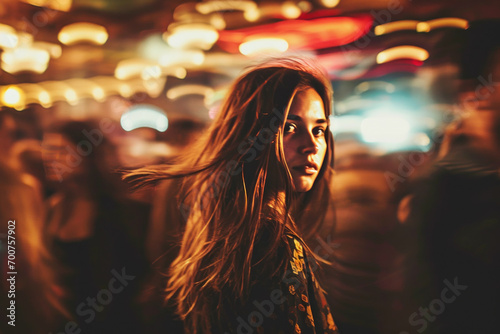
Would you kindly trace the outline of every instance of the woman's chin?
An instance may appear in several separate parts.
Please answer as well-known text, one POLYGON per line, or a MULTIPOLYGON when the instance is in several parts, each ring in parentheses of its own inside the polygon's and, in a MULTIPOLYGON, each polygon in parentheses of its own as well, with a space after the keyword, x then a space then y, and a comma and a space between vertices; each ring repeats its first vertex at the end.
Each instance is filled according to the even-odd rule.
POLYGON ((300 193, 307 192, 312 189, 313 183, 314 185, 314 180, 299 180, 294 182, 294 189, 295 191, 300 193))

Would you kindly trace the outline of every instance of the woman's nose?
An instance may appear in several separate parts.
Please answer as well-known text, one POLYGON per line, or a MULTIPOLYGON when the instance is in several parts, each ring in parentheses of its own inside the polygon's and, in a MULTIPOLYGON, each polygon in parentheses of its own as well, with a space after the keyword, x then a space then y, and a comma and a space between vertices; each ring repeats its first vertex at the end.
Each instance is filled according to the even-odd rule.
POLYGON ((301 153, 306 154, 314 154, 318 152, 319 148, 316 142, 315 138, 312 133, 308 133, 304 135, 303 144, 300 149, 301 153))

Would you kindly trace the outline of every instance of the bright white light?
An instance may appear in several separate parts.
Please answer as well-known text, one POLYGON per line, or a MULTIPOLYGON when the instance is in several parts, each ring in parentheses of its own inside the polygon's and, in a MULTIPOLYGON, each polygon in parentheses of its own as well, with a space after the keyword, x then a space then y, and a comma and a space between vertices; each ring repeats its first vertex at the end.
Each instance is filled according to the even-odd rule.
POLYGON ((15 48, 18 44, 19 40, 16 31, 13 27, 4 24, 0 24, 0 47, 5 48, 15 48))
POLYGON ((425 133, 420 132, 420 133, 415 134, 414 139, 415 144, 422 147, 428 147, 431 143, 431 141, 428 135, 425 133))
POLYGON ((399 116, 393 115, 374 115, 376 116, 371 116, 364 119, 361 124, 361 135, 364 142, 371 143, 399 144, 407 140, 410 132, 410 125, 407 120, 399 116))
POLYGON ((357 133, 360 131, 360 127, 363 119, 360 115, 346 115, 340 116, 335 117, 330 115, 330 128, 333 134, 353 132, 351 133, 357 133))
POLYGON ((43 73, 47 69, 50 58, 49 52, 45 50, 32 47, 17 47, 17 48, 4 51, 1 56, 2 64, 2 69, 7 72, 13 74, 23 71, 31 71, 39 74, 43 73))
POLYGON ((19 105, 21 101, 23 92, 17 87, 15 86, 10 86, 10 87, 6 89, 3 93, 2 97, 2 101, 4 105, 12 107, 19 105))
POLYGON ((244 55, 249 56, 253 56, 258 54, 267 53, 278 53, 285 52, 288 48, 288 44, 286 40, 279 38, 259 38, 242 43, 239 47, 240 52, 244 55))
POLYGON ((164 132, 168 127, 168 119, 164 112, 160 108, 150 105, 135 105, 123 114, 121 118, 120 123, 122 127, 125 131, 130 131, 138 128, 145 127, 154 129, 160 132, 164 132))

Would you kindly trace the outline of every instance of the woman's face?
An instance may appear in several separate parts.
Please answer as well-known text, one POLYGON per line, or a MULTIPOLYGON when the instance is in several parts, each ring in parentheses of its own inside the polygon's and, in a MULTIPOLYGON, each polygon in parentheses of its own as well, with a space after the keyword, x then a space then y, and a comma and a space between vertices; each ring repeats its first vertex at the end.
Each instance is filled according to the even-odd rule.
POLYGON ((285 158, 291 173, 295 190, 298 192, 308 192, 312 187, 322 166, 327 148, 326 133, 328 124, 325 114, 324 104, 318 93, 312 88, 297 92, 293 100, 287 119, 284 130, 283 141, 285 158))

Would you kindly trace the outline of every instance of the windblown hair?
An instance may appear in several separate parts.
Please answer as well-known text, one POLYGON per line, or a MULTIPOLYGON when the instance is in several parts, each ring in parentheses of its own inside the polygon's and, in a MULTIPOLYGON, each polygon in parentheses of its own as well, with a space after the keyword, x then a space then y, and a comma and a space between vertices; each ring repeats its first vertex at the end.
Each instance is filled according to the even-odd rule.
MULTIPOLYGON (((187 220, 180 251, 170 268, 167 289, 167 300, 175 300, 178 315, 182 318, 189 333, 210 332, 210 319, 214 319, 214 310, 218 310, 220 321, 223 310, 218 307, 221 299, 244 302, 253 283, 252 278, 260 276, 251 270, 270 259, 282 244, 285 233, 291 233, 298 237, 312 235, 323 219, 330 199, 329 185, 333 162, 333 138, 330 131, 325 131, 327 143, 327 153, 314 185, 309 192, 300 194, 294 193, 291 175, 285 160, 283 145, 283 129, 293 98, 297 92, 309 88, 315 89, 323 101, 327 120, 331 113, 332 101, 331 85, 322 69, 309 60, 298 58, 273 59, 249 69, 233 84, 213 123, 206 134, 189 150, 189 154, 170 166, 159 166, 135 170, 124 177, 139 186, 156 183, 160 180, 181 177, 183 185, 179 199, 181 208, 187 220), (254 247, 263 230, 270 231, 265 245, 259 244, 259 258, 255 258, 254 247)), ((272 270, 259 277, 263 280, 274 278, 282 267, 271 261, 266 262, 272 262, 272 270)), ((288 259, 283 257, 281 265, 288 259)))

